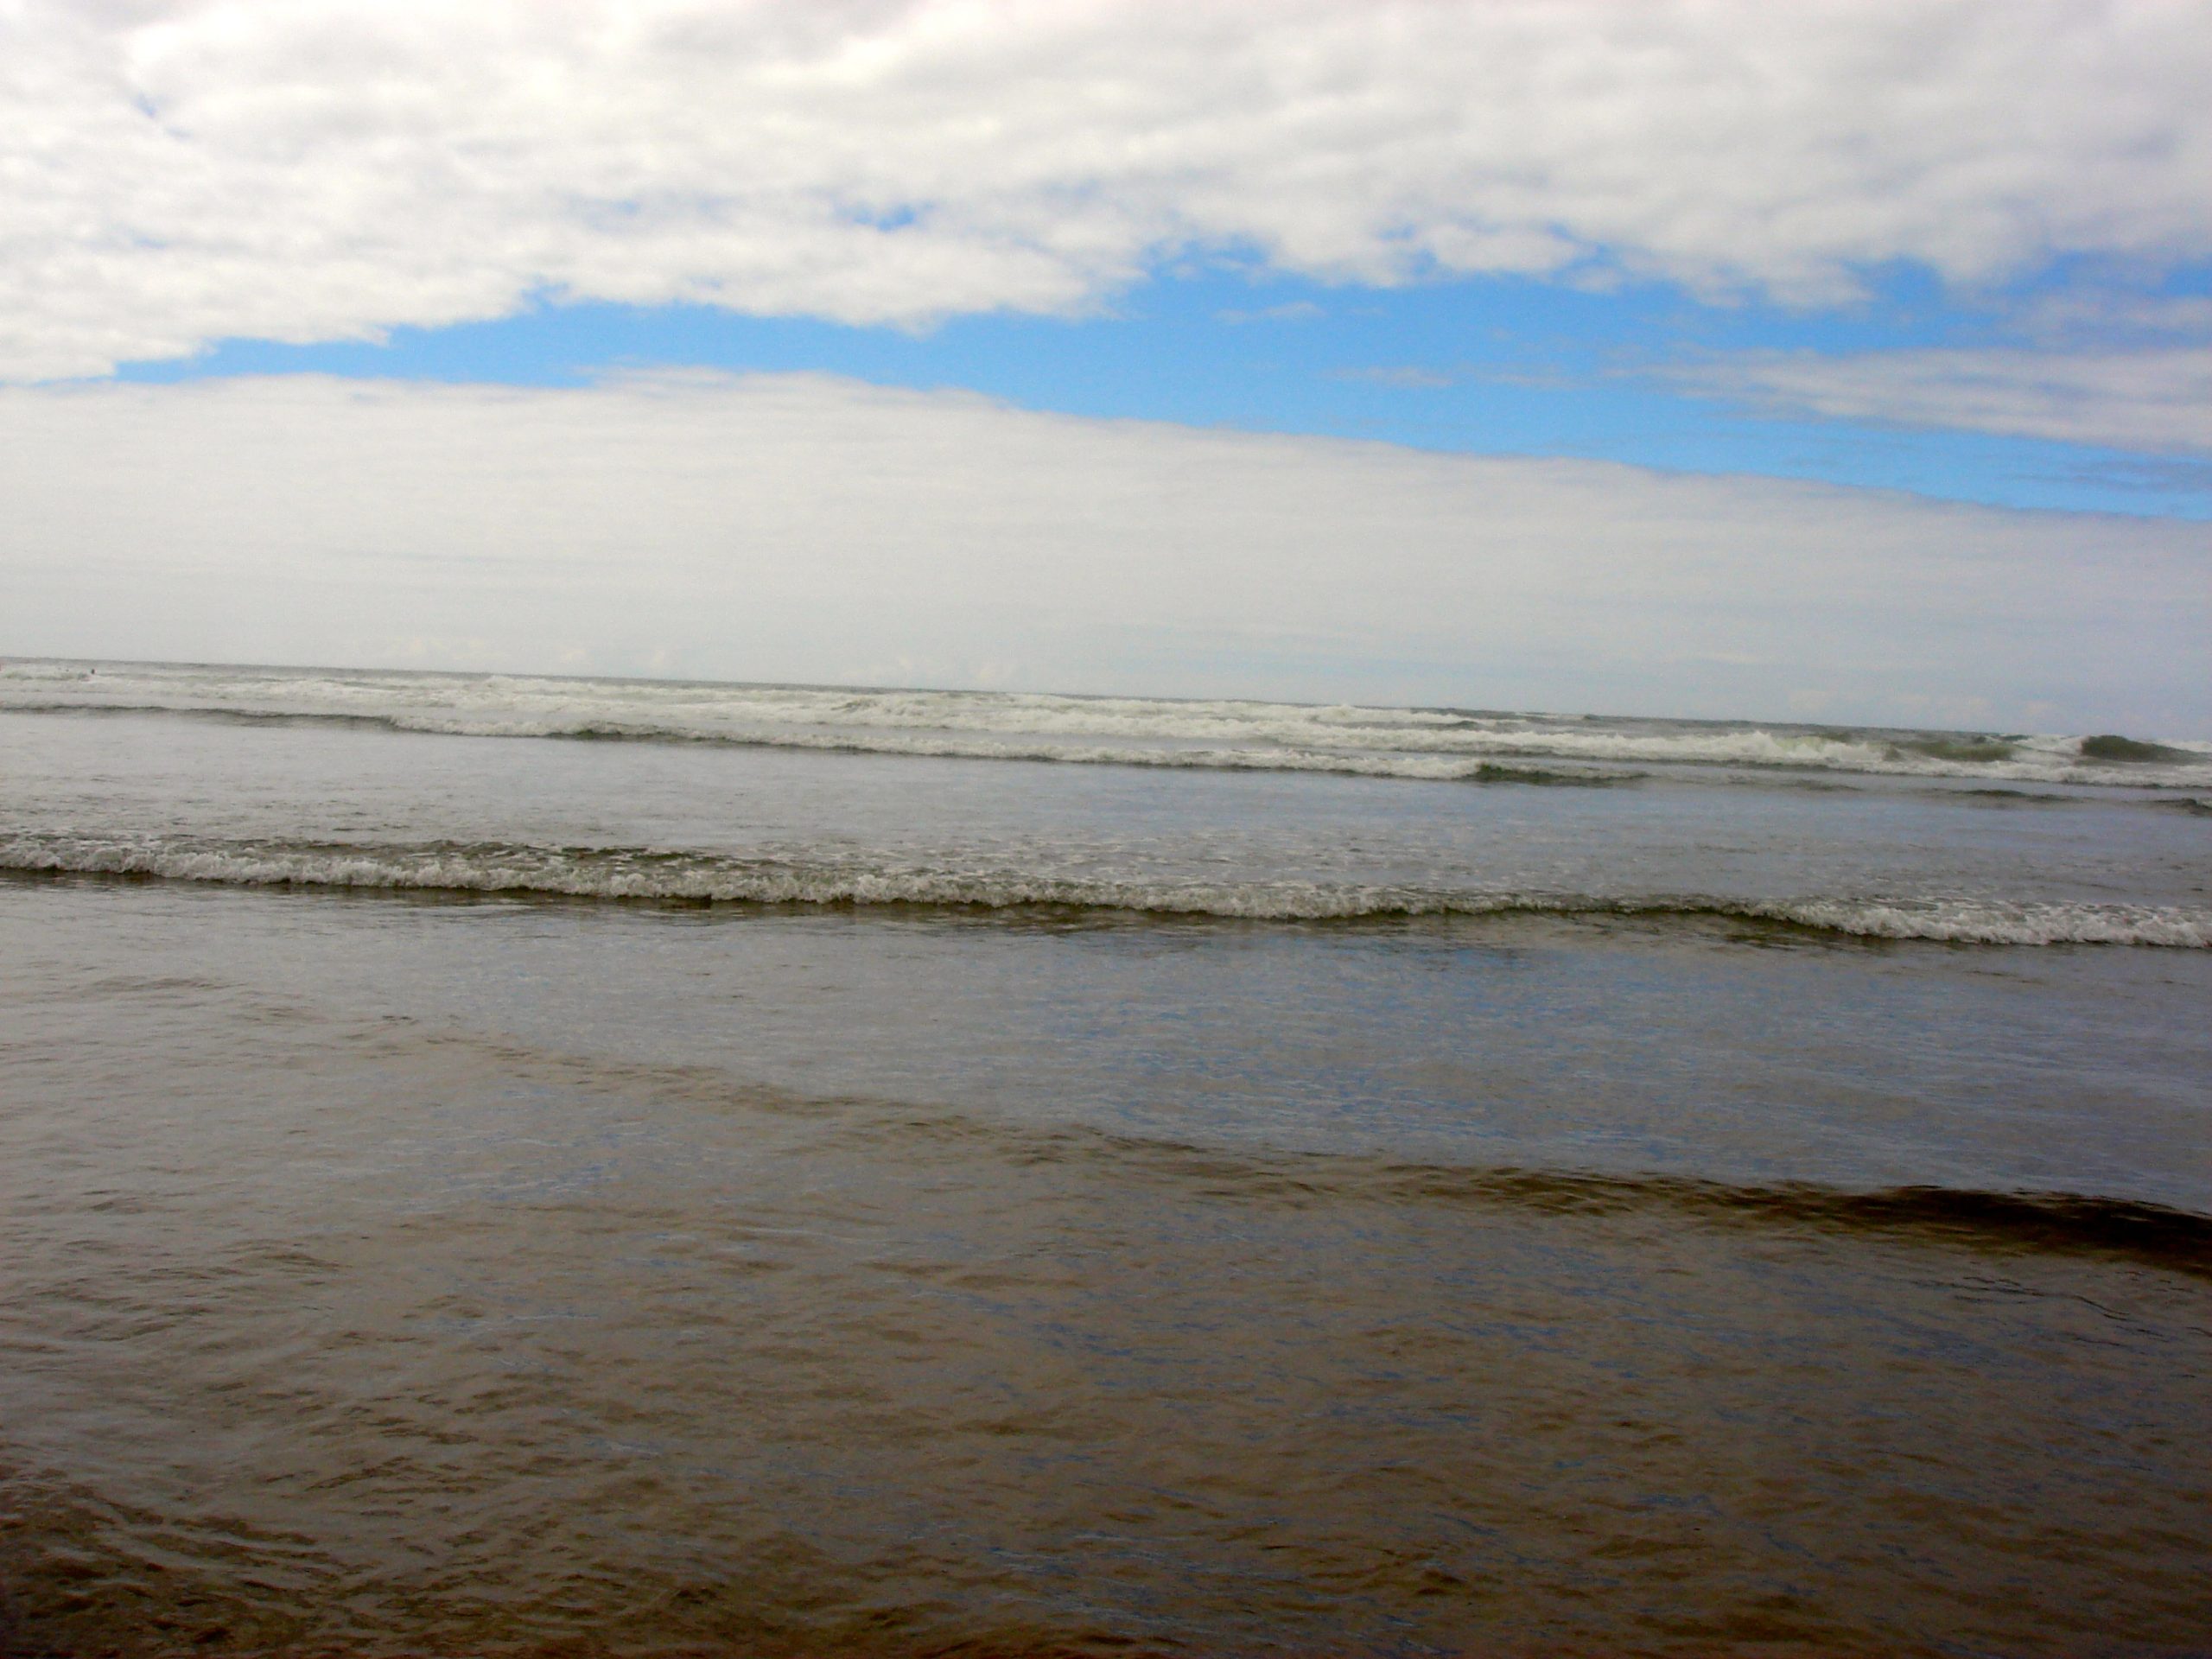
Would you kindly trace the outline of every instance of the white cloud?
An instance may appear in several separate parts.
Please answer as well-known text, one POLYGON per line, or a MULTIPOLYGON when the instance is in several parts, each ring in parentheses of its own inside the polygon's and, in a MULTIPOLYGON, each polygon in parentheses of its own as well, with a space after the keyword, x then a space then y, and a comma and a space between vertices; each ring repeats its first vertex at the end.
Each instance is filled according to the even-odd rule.
POLYGON ((2170 347, 2098 353, 2064 353, 2011 349, 1941 349, 1828 357, 1808 354, 1756 357, 1718 363, 1680 377, 1683 384, 1748 399, 1780 412, 1925 427, 1972 429, 2152 453, 2212 454, 2212 347, 2170 347))
POLYGON ((1322 279, 1389 283, 1427 271, 1549 273, 1592 260, 1711 289, 1753 288, 1811 302, 1847 296, 1859 266, 1908 259, 1970 284, 2069 253, 2153 264, 2212 255, 2212 30, 2200 6, 2144 0, 1657 0, 1630 6, 1554 0, 1187 0, 1175 6, 1083 0, 830 0, 818 3, 683 0, 10 0, 0 23, 0 373, 19 378, 99 373, 119 359, 179 355, 223 335, 312 340, 505 315, 537 294, 904 323, 991 308, 1066 312, 1097 303, 1159 259, 1224 251, 1322 279))
POLYGON ((2165 296, 2094 288, 2050 292, 2021 303, 2012 320, 2014 329, 2036 343, 2063 348, 2088 340, 2137 347, 2212 337, 2212 296, 2165 296))
POLYGON ((1608 463, 1452 456, 1368 444, 1028 414, 970 395, 887 391, 820 377, 685 376, 552 391, 293 378, 0 391, 0 652, 693 674, 726 677, 1295 696, 1726 715, 1817 709, 1829 717, 2196 734, 2212 731, 2212 530, 2202 524, 1995 510, 1775 480, 1660 474, 1608 463))

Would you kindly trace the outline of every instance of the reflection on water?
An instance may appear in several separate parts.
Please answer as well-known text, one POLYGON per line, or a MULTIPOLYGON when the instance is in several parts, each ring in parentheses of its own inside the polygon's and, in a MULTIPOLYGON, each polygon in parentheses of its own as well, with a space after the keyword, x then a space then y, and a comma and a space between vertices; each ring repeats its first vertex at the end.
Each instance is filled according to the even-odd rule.
MULTIPOLYGON (((2212 1491, 2203 1465, 2211 1252, 2203 1220, 2122 1193, 2111 1203, 1418 1160, 1386 1134, 1367 1152, 1162 1134, 1166 1115, 1014 1110, 1003 1066, 986 1105, 944 1104, 940 1089, 804 1093, 759 1081, 797 1065, 710 964, 741 950, 737 932, 536 914, 533 950, 481 949, 472 914, 120 887, 0 888, 16 974, 0 989, 0 1567, 7 1642, 23 1653, 335 1652, 1702 1651, 1756 1645, 1910 1652, 2189 1651, 2205 1630, 2212 1491), (682 1052, 670 1034, 720 1005, 727 1029, 682 1052), (619 1036, 626 1010, 682 1005, 685 1020, 619 1036), (598 982, 607 1020, 571 1017, 598 982)), ((925 931, 875 943, 957 1049, 1009 1011, 924 994, 933 970, 1020 943, 1003 931, 925 931)), ((803 921, 754 968, 817 1007, 860 1006, 803 921)), ((1255 973, 1203 941, 1185 950, 1194 974, 1255 973)), ((893 1080, 888 1027, 844 1031, 893 1080)), ((1220 1066, 1260 1067, 1253 1051, 1198 1044, 1220 1066)))

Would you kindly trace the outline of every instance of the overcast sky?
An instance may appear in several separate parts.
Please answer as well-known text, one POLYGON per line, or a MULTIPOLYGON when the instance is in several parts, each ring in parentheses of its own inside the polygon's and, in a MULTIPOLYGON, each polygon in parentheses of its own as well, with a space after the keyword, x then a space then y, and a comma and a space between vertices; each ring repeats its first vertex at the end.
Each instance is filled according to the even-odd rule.
POLYGON ((2212 734, 2212 10, 2184 0, 1818 0, 1735 4, 1306 0, 1021 3, 21 0, 0 9, 0 651, 1407 700, 2212 734))

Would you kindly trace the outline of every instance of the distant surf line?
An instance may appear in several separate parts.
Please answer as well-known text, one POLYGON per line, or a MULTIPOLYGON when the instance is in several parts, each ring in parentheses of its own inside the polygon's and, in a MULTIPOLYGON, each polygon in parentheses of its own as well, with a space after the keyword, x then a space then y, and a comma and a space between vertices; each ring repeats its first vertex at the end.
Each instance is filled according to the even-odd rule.
POLYGON ((1785 786, 1817 778, 1860 776, 1936 786, 1978 782, 2028 799, 2065 799, 2033 788, 2196 791, 2212 787, 2212 759, 2170 761, 2089 765, 2066 754, 1999 764, 1945 754, 1931 741, 1927 757, 1892 761, 1864 754, 1666 753, 1660 740, 1621 738, 1611 753, 1524 733, 1447 752, 1432 744, 1347 746, 1333 733, 1325 746, 1301 747, 1259 740, 1232 747, 1199 747, 1185 733, 1162 733, 1136 745, 1088 742, 1016 730, 961 733, 944 727, 874 728, 859 721, 744 726, 577 715, 442 710, 418 712, 0 696, 0 714, 178 718, 270 726, 321 726, 465 738, 653 743, 918 758, 1139 767, 1186 772, 1298 772, 1409 781, 1608 787, 1659 777, 1785 786))

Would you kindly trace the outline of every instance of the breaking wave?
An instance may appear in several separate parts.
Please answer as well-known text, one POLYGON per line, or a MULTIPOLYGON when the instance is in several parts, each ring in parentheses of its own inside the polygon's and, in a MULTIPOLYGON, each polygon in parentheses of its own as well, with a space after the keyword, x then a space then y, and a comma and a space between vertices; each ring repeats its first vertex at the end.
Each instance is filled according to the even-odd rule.
POLYGON ((1694 894, 1587 894, 1285 881, 1217 883, 1113 879, 1000 869, 941 869, 884 863, 816 863, 652 849, 442 842, 397 844, 37 833, 0 836, 0 872, 18 876, 67 874, 165 880, 241 887, 502 895, 664 904, 1046 910, 1265 921, 1382 921, 1421 918, 1542 916, 1600 920, 1720 919, 1856 938, 1999 946, 2077 944, 2212 948, 2212 910, 2141 905, 2001 901, 1949 897, 1748 899, 1694 894))
POLYGON ((1333 752, 1265 746, 1234 749, 1101 745, 942 734, 833 730, 695 731, 675 727, 582 721, 461 720, 439 717, 222 709, 181 709, 159 705, 93 705, 1 703, 19 712, 84 712, 193 715, 265 724, 344 724, 438 735, 602 741, 646 741, 736 748, 769 748, 927 758, 1119 766, 1199 771, 1288 772, 1427 781, 1603 787, 1632 782, 1638 773, 1616 769, 1548 767, 1436 755, 1333 752))
POLYGON ((1446 781, 1602 784, 1654 766, 2203 790, 2212 785, 2212 744, 2156 743, 2109 734, 2089 736, 1923 732, 1412 709, 995 693, 715 684, 518 677, 260 670, 158 665, 16 663, 0 670, 0 709, 192 715, 258 721, 336 721, 402 731, 467 736, 689 742, 930 756, 1224 770, 1298 771, 1446 781))

